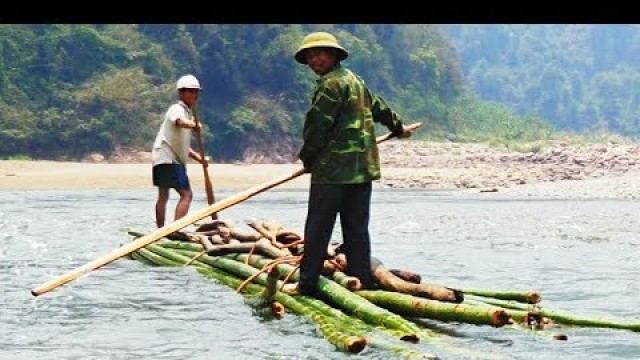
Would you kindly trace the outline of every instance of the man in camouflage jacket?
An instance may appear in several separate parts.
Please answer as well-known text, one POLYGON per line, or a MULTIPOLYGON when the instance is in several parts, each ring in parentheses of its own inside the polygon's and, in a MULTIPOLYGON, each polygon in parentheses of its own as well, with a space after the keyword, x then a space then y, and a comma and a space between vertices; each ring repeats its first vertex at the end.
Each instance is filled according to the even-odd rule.
POLYGON ((370 262, 371 253, 368 226, 369 222, 372 181, 381 178, 380 164, 375 131, 375 122, 386 126, 397 137, 408 137, 412 133, 403 123, 402 118, 387 105, 384 100, 371 92, 361 78, 339 63, 348 57, 347 51, 340 46, 333 35, 323 32, 307 35, 294 57, 299 63, 306 64, 319 76, 312 100, 312 104, 306 115, 303 131, 303 145, 298 156, 304 164, 305 170, 311 174, 311 183, 308 202, 308 210, 304 232, 304 252, 300 268, 300 277, 296 292, 307 295, 315 295, 318 278, 323 265, 337 216, 339 213, 343 237, 342 249, 347 259, 347 274, 359 278, 364 288, 373 288, 373 280, 370 262))

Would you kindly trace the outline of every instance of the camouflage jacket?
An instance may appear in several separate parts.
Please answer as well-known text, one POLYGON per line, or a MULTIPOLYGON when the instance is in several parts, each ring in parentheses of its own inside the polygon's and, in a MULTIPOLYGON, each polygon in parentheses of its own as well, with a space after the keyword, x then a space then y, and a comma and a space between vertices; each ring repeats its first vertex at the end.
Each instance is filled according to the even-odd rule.
POLYGON ((375 123, 381 123, 396 135, 402 132, 402 119, 387 105, 383 99, 370 92, 363 80, 352 72, 339 64, 330 71, 318 79, 311 106, 306 115, 303 130, 303 145, 298 155, 302 161, 307 172, 311 172, 311 183, 351 184, 362 183, 381 178, 379 154, 376 142, 375 123))

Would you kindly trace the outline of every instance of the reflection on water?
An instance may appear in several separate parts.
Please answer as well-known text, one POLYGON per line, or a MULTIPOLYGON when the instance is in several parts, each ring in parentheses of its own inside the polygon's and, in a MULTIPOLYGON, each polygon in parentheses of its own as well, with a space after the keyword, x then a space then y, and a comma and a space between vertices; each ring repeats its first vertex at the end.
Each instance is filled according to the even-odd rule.
MULTIPOLYGON (((145 190, 0 191, 0 324, 0 359, 58 358, 63 359, 298 359, 346 359, 352 357, 334 349, 309 322, 292 314, 271 322, 257 317, 236 292, 201 276, 191 268, 159 268, 121 259, 38 298, 31 296, 30 289, 101 256, 128 240, 126 229, 148 231, 153 228, 154 189, 145 190)), ((637 295, 640 290, 638 203, 630 200, 536 200, 457 198, 434 191, 374 190, 371 219, 372 252, 388 266, 416 271, 428 282, 457 287, 536 290, 543 294, 542 306, 590 317, 617 317, 640 322, 637 295)), ((637 359, 640 352, 640 335, 629 331, 588 328, 562 328, 557 331, 568 335, 569 341, 553 341, 549 334, 422 321, 443 334, 436 336, 440 345, 427 340, 415 345, 415 350, 438 354, 447 359, 488 358, 527 359, 637 359)), ((306 192, 274 189, 224 211, 219 215, 241 227, 251 219, 272 219, 301 234, 306 210, 306 192)), ((369 346, 362 355, 372 359, 387 359, 395 356, 369 346)), ((206 206, 204 194, 194 200, 192 210, 206 206)), ((221 188, 216 194, 220 199, 234 194, 221 188)), ((340 226, 335 227, 335 241, 340 241, 340 226)))

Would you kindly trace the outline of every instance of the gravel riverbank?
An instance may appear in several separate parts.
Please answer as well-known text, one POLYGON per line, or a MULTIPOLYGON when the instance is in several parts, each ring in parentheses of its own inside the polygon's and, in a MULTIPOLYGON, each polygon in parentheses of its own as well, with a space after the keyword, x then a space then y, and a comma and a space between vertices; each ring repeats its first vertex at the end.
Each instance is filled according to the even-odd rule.
MULTIPOLYGON (((494 197, 498 196, 523 197, 640 199, 640 145, 618 144, 595 144, 571 145, 557 141, 526 152, 480 144, 402 140, 380 144, 383 178, 375 183, 377 187, 447 191, 454 195, 494 197)), ((28 189, 75 188, 152 188, 149 154, 141 152, 134 154, 123 154, 110 158, 87 159, 83 162, 23 161, 0 160, 0 190, 28 189)), ((209 172, 215 188, 245 189, 294 172, 301 167, 300 162, 283 164, 222 164, 214 163, 210 165, 209 172)), ((203 172, 200 164, 189 164, 188 169, 194 188, 203 188, 203 172)), ((279 186, 286 188, 308 188, 307 174, 279 186)))
POLYGON ((527 152, 511 150, 505 147, 494 147, 484 144, 439 143, 419 141, 386 142, 379 146, 383 163, 383 186, 398 188, 415 188, 449 190, 467 195, 472 194, 483 194, 487 196, 505 195, 522 197, 585 198, 612 198, 633 199, 640 198, 640 145, 618 144, 595 144, 571 145, 558 141, 527 152))

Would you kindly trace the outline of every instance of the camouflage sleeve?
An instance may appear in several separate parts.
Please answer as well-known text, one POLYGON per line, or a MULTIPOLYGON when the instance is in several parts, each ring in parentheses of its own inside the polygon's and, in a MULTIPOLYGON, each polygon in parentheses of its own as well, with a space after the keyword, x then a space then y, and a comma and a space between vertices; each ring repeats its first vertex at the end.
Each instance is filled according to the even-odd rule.
POLYGON ((375 94, 371 93, 367 88, 367 92, 369 92, 371 98, 372 108, 372 114, 374 122, 378 122, 385 126, 391 131, 393 135, 400 135, 403 131, 403 119, 394 111, 393 111, 383 99, 375 94))
POLYGON ((326 147, 330 139, 329 135, 339 111, 341 104, 339 88, 339 84, 332 82, 325 82, 319 84, 314 94, 312 105, 306 115, 303 130, 303 145, 299 153, 299 157, 307 170, 312 165, 314 160, 318 153, 326 147))

